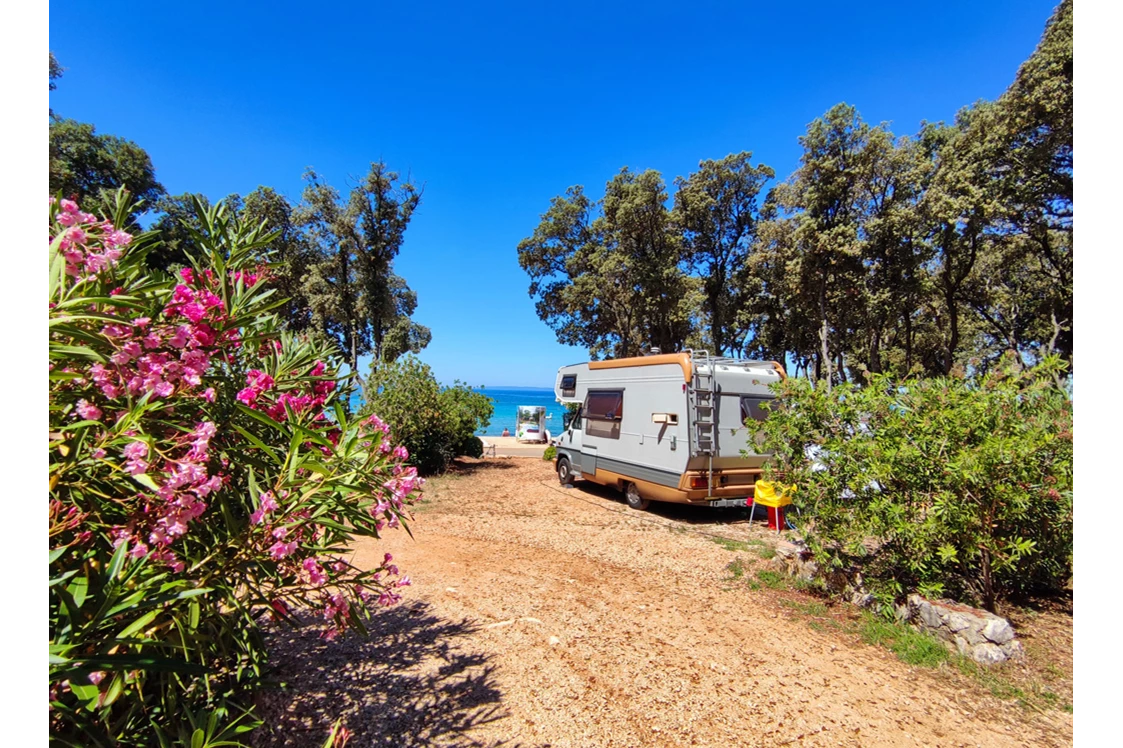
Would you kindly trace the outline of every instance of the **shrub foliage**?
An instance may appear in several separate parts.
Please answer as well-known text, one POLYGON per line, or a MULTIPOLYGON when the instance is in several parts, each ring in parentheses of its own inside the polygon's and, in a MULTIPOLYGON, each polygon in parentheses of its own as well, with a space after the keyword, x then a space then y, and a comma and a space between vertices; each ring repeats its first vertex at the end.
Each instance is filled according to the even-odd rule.
POLYGON ((50 733, 55 742, 72 745, 220 744, 255 726, 245 705, 266 661, 260 627, 264 617, 292 620, 294 610, 312 608, 326 622, 325 636, 362 626, 372 603, 392 604, 405 583, 388 554, 380 567, 361 571, 345 557, 353 539, 400 525, 422 482, 390 443, 390 430, 375 416, 359 422, 346 417, 331 349, 283 334, 270 310, 278 303, 259 264, 269 237, 231 217, 222 205, 200 211, 200 229, 191 229, 194 265, 173 276, 151 274, 144 262, 152 237, 132 237, 120 229, 131 208, 120 194, 114 220, 97 219, 68 200, 50 202, 50 278, 49 519, 50 733))
POLYGON ((754 427, 774 456, 767 472, 797 486, 796 502, 806 521, 807 540, 819 563, 830 569, 860 569, 866 583, 885 603, 915 589, 927 596, 949 595, 994 610, 998 598, 1014 593, 1062 588, 1071 577, 1073 538, 1073 453, 1071 400, 1057 385, 1064 364, 1051 356, 1029 370, 1010 360, 998 370, 976 378, 954 377, 897 383, 884 376, 873 376, 866 386, 813 387, 806 380, 790 379, 776 386, 779 395, 767 420, 754 427))
POLYGON ((376 362, 367 385, 367 402, 362 412, 376 412, 390 425, 400 443, 408 450, 410 462, 426 475, 444 471, 453 458, 460 455, 480 456, 483 446, 473 433, 488 426, 493 412, 493 400, 459 382, 450 387, 441 387, 432 372, 431 368, 412 355, 406 355, 392 362, 376 362))

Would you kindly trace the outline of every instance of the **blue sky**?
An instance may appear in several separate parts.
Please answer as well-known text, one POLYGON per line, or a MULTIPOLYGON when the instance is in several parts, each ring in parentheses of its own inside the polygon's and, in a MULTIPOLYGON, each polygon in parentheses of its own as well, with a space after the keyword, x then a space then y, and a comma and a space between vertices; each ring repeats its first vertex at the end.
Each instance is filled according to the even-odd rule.
POLYGON ((378 158, 425 187, 396 269, 419 294, 418 321, 431 327, 434 341, 421 356, 446 384, 456 378, 474 385, 552 386, 557 367, 586 359, 585 351, 556 344, 553 331, 537 318, 514 248, 532 231, 552 197, 579 183, 595 196, 621 167, 658 169, 668 182, 695 169, 698 161, 748 149, 784 178, 799 164, 798 139, 810 121, 841 100, 854 105, 868 122, 888 121, 897 134, 915 133, 921 121, 951 120, 962 105, 1000 95, 1037 44, 1053 2, 813 3, 569 3, 562 8, 531 4, 363 3, 343 11, 340 4, 254 4, 79 3, 51 1, 50 47, 67 70, 49 100, 56 114, 96 124, 99 132, 130 138, 149 151, 161 182, 172 193, 201 192, 215 199, 268 184, 297 201, 307 166, 343 191, 378 158))

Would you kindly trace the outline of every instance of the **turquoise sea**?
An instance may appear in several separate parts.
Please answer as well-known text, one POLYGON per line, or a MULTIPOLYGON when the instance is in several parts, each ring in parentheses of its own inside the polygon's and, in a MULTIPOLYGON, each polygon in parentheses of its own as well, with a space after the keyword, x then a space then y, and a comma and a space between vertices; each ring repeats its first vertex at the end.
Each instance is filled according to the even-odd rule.
POLYGON ((547 415, 546 427, 552 436, 557 436, 562 430, 562 415, 565 411, 565 407, 556 401, 553 389, 533 388, 484 388, 474 389, 492 398, 494 405, 494 412, 488 428, 477 432, 480 436, 500 436, 505 426, 514 435, 518 406, 545 406, 547 415))
MULTIPOLYGON (((564 407, 556 401, 553 389, 517 387, 501 388, 472 388, 477 392, 481 392, 493 400, 494 410, 489 427, 476 432, 481 436, 500 436, 505 426, 514 436, 518 406, 542 406, 546 408, 547 418, 546 427, 552 436, 557 436, 562 430, 564 407)), ((357 409, 361 404, 357 394, 352 401, 352 407, 357 409)))

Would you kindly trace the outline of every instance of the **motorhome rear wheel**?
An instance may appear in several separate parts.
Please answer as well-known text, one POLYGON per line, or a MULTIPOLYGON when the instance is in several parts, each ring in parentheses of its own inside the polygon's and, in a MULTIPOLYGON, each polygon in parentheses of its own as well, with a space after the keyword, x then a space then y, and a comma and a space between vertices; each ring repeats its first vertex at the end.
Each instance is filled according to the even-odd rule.
POLYGON ((625 495, 628 506, 634 509, 641 510, 646 510, 651 502, 647 499, 642 498, 635 483, 630 482, 626 484, 625 495))

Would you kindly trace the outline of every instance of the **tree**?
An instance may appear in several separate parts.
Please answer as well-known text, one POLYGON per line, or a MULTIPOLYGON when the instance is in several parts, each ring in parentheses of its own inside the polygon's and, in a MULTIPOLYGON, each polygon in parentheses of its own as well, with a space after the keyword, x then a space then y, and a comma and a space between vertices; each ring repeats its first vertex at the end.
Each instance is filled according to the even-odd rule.
POLYGON ((123 187, 144 204, 150 206, 165 193, 163 186, 156 180, 155 171, 149 155, 134 142, 115 136, 97 134, 93 125, 69 119, 53 118, 49 126, 49 184, 51 193, 89 203, 91 198, 107 205, 112 202, 112 194, 123 187))
POLYGON ((757 198, 764 184, 776 175, 768 165, 751 166, 751 152, 742 152, 719 160, 700 161, 699 171, 686 178, 676 178, 674 221, 682 231, 685 256, 693 269, 701 273, 709 327, 707 346, 718 355, 742 349, 747 330, 739 324, 744 317, 738 313, 748 304, 745 285, 732 283, 736 271, 745 266, 756 236, 758 213, 757 198))
MULTIPOLYGON (((775 188, 773 194, 782 228, 774 233, 778 249, 785 253, 782 299, 801 308, 809 321, 814 310, 819 345, 814 357, 815 377, 830 382, 835 374, 845 379, 843 355, 860 314, 862 283, 862 253, 860 229, 865 197, 861 187, 871 129, 850 105, 839 104, 811 123, 800 142, 804 149, 800 168, 785 182, 775 188), (832 351, 838 365, 832 367, 832 351)), ((806 341, 807 330, 801 330, 787 337, 806 341)))
POLYGON ((1073 350, 1073 8, 1071 0, 1064 0, 1055 10, 1035 51, 1020 68, 1010 88, 995 102, 992 120, 978 123, 986 175, 996 194, 996 219, 1002 232, 1018 237, 995 246, 999 257, 987 259, 989 269, 1001 269, 999 275, 988 274, 982 297, 994 300, 984 318, 991 333, 1014 349, 1038 357, 1054 350, 1071 363, 1073 350))
POLYGON ((422 195, 410 182, 403 182, 381 162, 372 163, 369 173, 344 202, 336 190, 309 171, 303 200, 294 220, 307 230, 314 256, 304 288, 314 326, 334 338, 350 364, 352 372, 359 378, 358 357, 372 353, 376 362, 387 361, 407 350, 418 352, 431 339, 427 328, 408 320, 416 306, 416 297, 401 278, 393 274, 393 262, 404 240, 404 234, 422 195))
MULTIPOLYGON (((178 195, 163 195, 155 204, 155 209, 159 214, 150 229, 158 233, 160 241, 155 244, 147 256, 147 261, 150 267, 166 271, 176 265, 190 265, 190 255, 195 245, 195 236, 202 228, 200 218, 211 206, 210 200, 204 195, 199 193, 185 193, 178 195)), ((236 206, 232 206, 228 199, 227 206, 233 213, 237 213, 236 206)))
MULTIPOLYGON (((55 81, 62 76, 64 69, 58 61, 52 52, 49 52, 49 91, 56 90, 57 86, 55 81)), ((49 116, 51 120, 56 119, 53 110, 49 108, 49 116)))
POLYGON ((241 210, 242 219, 252 225, 260 225, 275 235, 268 247, 269 285, 277 290, 278 295, 287 301, 276 311, 290 330, 300 332, 312 326, 312 310, 305 288, 311 266, 316 260, 315 249, 305 231, 297 222, 294 208, 285 197, 270 187, 260 186, 244 198, 241 210))
MULTIPOLYGON (((116 136, 96 134, 94 125, 57 117, 51 108, 49 112, 49 188, 52 195, 61 193, 63 197, 82 202, 92 209, 110 212, 117 203, 116 193, 123 187, 132 197, 133 220, 166 192, 156 179, 154 167, 148 154, 134 142, 116 136)), ((55 81, 61 77, 64 69, 53 54, 49 51, 49 91, 57 88, 55 81)))
POLYGON ((571 187, 564 196, 556 196, 531 236, 518 243, 519 265, 531 276, 530 297, 535 298, 538 316, 555 330, 559 342, 587 347, 592 358, 633 356, 654 345, 667 352, 681 349, 692 331, 696 289, 679 266, 681 246, 666 205, 668 198, 662 177, 652 169, 638 174, 625 168, 607 183, 603 201, 591 202, 581 186, 571 187))

